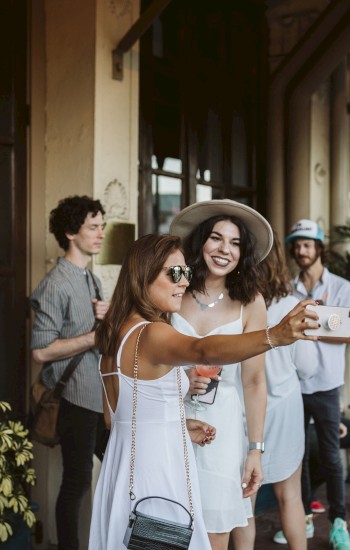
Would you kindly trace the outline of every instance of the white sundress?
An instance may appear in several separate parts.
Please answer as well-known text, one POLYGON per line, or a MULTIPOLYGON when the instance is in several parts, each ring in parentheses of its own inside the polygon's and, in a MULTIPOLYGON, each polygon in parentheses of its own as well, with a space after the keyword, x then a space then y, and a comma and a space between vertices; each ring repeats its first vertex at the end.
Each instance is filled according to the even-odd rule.
MULTIPOLYGON (((162 496, 179 502, 188 509, 188 499, 176 372, 175 368, 157 380, 138 380, 136 447, 134 490, 137 500, 149 496, 162 496)), ((118 351, 117 360, 117 372, 111 374, 119 376, 119 394, 117 407, 115 412, 110 408, 112 426, 95 493, 90 531, 89 550, 126 550, 123 541, 130 510, 129 484, 133 379, 124 375, 120 370, 120 359, 124 344, 130 333, 147 322, 141 322, 134 326, 125 336, 118 351)), ((211 550, 202 515, 195 459, 189 435, 187 434, 187 440, 194 509, 194 530, 189 550, 211 550)), ((188 523, 188 515, 178 506, 156 499, 141 504, 140 511, 158 517, 163 517, 182 523, 188 523)), ((188 390, 188 378, 181 368, 182 390, 185 395, 188 390)))
MULTIPOLYGON (((301 463, 304 453, 305 434, 304 429, 304 411, 301 391, 300 380, 309 378, 316 372, 317 364, 317 349, 314 342, 300 340, 291 345, 280 347, 276 350, 271 350, 266 353, 266 370, 268 397, 264 431, 265 449, 262 460, 264 475, 264 483, 275 483, 289 478, 297 469, 301 463)), ((282 297, 277 303, 275 299, 268 309, 267 315, 268 325, 275 326, 299 301, 293 296, 282 297)))
MULTIPOLYGON (((196 448, 195 451, 200 488, 203 513, 206 528, 209 533, 219 533, 230 532, 234 527, 247 526, 249 518, 253 516, 250 498, 243 498, 241 485, 242 481, 243 466, 247 450, 247 445, 244 431, 243 410, 237 387, 237 371, 239 363, 223 366, 214 404, 206 405, 206 410, 202 412, 196 412, 196 417, 216 427, 216 438, 209 446, 196 448)), ((239 318, 212 330, 204 336, 222 334, 243 334, 242 305, 239 318)), ((201 337, 190 324, 180 315, 175 312, 172 316, 172 326, 181 333, 197 337, 201 337)), ((190 400, 186 397, 186 417, 194 417, 194 413, 190 406, 190 400)))

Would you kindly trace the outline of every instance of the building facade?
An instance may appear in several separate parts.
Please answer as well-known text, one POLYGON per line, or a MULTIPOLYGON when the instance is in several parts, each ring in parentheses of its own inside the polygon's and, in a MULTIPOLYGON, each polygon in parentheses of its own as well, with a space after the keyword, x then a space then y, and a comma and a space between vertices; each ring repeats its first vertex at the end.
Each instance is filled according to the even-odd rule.
MULTIPOLYGON (((2 0, 0 9, 2 82, 0 89, 0 168, 2 191, 0 229, 3 244, 0 254, 0 292, 2 307, 0 314, 0 398, 9 400, 22 415, 27 412, 29 387, 40 367, 31 363, 29 348, 31 319, 27 298, 61 253, 48 228, 48 214, 61 198, 74 194, 87 194, 101 199, 106 209, 108 251, 118 249, 121 254, 105 253, 95 260, 93 268, 102 281, 106 298, 110 297, 118 276, 125 234, 129 239, 152 231, 166 232, 176 211, 190 203, 211 198, 231 198, 253 206, 266 216, 282 238, 294 220, 305 217, 318 221, 328 235, 332 226, 344 223, 349 216, 350 170, 349 116, 350 108, 350 0, 236 0, 232 2, 195 0, 2 0)), ((36 446, 35 460, 40 470, 39 483, 32 496, 41 505, 38 514, 43 526, 43 545, 55 541, 53 507, 59 476, 60 452, 36 446)), ((88 519, 91 502, 87 498, 85 515, 88 519)), ((86 528, 81 539, 86 542, 86 528)))

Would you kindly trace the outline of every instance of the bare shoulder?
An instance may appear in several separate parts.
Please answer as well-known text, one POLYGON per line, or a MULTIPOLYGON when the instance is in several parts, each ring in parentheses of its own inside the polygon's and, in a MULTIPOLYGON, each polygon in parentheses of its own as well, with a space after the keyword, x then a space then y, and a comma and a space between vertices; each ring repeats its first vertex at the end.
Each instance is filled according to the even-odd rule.
POLYGON ((253 312, 260 311, 266 311, 266 307, 264 299, 261 293, 257 293, 255 297, 255 299, 248 303, 245 307, 248 312, 253 311, 253 312))
POLYGON ((247 332, 254 330, 260 330, 266 326, 267 311, 264 299, 260 293, 258 293, 255 298, 255 299, 245 306, 243 315, 243 319, 244 331, 247 332))
POLYGON ((149 345, 154 345, 158 342, 162 341, 166 341, 175 339, 178 337, 184 336, 175 329, 169 324, 166 322, 159 321, 155 322, 152 322, 148 324, 144 333, 144 339, 149 345))
POLYGON ((150 363, 154 365, 164 364, 173 366, 177 365, 192 364, 193 353, 193 342, 198 342, 197 338, 185 335, 179 332, 170 325, 164 322, 155 322, 148 325, 142 336, 142 351, 147 357, 150 363))

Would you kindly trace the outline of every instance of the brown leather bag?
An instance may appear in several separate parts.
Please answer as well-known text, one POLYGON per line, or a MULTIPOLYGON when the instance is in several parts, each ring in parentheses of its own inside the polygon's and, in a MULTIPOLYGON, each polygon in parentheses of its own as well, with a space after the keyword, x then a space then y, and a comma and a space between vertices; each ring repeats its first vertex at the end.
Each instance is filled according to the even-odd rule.
POLYGON ((30 397, 31 419, 29 423, 29 430, 32 439, 46 446, 53 447, 58 444, 60 439, 57 429, 57 424, 61 397, 66 384, 83 357, 83 353, 72 358, 65 370, 62 376, 53 389, 47 388, 43 383, 41 377, 41 371, 31 387, 30 397))
POLYGON ((55 397, 55 389, 49 389, 42 383, 40 373, 31 388, 30 402, 32 417, 30 424, 30 433, 32 439, 47 446, 52 447, 59 443, 59 436, 57 432, 57 424, 60 402, 60 398, 55 397))

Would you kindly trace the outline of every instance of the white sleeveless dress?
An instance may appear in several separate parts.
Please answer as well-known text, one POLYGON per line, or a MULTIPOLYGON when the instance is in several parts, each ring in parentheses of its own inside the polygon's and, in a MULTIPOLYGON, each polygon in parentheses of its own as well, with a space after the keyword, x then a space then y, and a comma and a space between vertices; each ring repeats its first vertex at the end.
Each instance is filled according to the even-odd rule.
MULTIPOLYGON (((262 462, 264 474, 264 484, 282 481, 290 477, 298 468, 304 455, 305 434, 304 429, 304 412, 300 381, 310 378, 316 373, 318 356, 316 345, 312 342, 300 340, 291 345, 279 347, 278 350, 271 350, 266 353, 267 405, 264 430, 265 452, 262 457, 262 462)), ((278 324, 281 320, 299 301, 293 296, 285 296, 278 301, 274 300, 267 310, 267 321, 270 326, 278 324)))
MULTIPOLYGON (((247 445, 244 432, 243 411, 239 395, 235 383, 237 383, 236 373, 239 363, 223 367, 214 403, 210 405, 205 405, 206 411, 194 413, 190 406, 189 396, 185 398, 187 418, 194 417, 207 422, 216 427, 217 432, 215 440, 208 446, 195 449, 201 496, 203 514, 206 527, 209 533, 217 533, 230 532, 233 528, 248 525, 248 519, 252 514, 251 502, 249 498, 243 498, 241 489, 243 466, 247 449, 247 445)), ((243 330, 242 316, 243 312, 242 306, 238 320, 220 326, 209 332, 206 336, 220 334, 242 334, 243 330)), ((196 337, 200 337, 192 326, 179 314, 175 313, 172 316, 172 326, 181 333, 196 337)))
MULTIPOLYGON (((176 368, 157 380, 138 380, 136 447, 134 490, 137 500, 149 496, 162 496, 179 502, 189 509, 184 458, 176 368)), ((130 510, 129 487, 132 405, 133 379, 122 374, 120 370, 120 359, 124 344, 130 333, 147 322, 141 322, 134 326, 125 336, 120 346, 117 357, 117 372, 111 374, 119 376, 119 394, 117 407, 115 413, 109 406, 112 425, 108 444, 102 465, 94 497, 89 544, 89 550, 126 550, 123 541, 130 510)), ((188 432, 187 441, 193 498, 194 516, 194 530, 189 550, 211 550, 202 515, 199 492, 198 478, 193 450, 188 432)), ((182 523, 188 523, 188 514, 178 506, 156 499, 140 504, 140 511, 158 517, 162 517, 182 523)), ((188 390, 188 378, 181 369, 182 390, 185 395, 188 390)))

